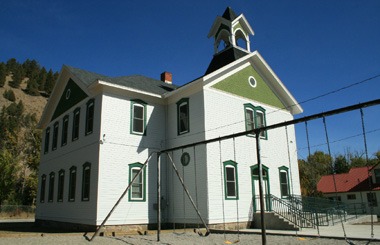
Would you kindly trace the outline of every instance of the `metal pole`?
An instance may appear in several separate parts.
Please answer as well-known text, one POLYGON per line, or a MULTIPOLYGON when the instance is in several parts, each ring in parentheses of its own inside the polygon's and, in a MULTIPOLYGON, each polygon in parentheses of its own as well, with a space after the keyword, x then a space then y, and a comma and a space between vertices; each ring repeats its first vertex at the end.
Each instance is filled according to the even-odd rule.
POLYGON ((122 194, 106 217, 101 224, 97 229, 91 238, 89 240, 87 236, 85 236, 87 240, 91 241, 97 236, 101 229, 105 224, 116 208, 127 193, 130 188, 131 188, 132 184, 135 180, 142 172, 148 163, 153 154, 157 152, 152 152, 144 163, 139 171, 133 178, 130 182, 127 187, 122 194))
POLYGON ((157 241, 160 241, 161 221, 161 186, 160 165, 160 154, 162 153, 158 153, 157 156, 157 241))
POLYGON ((260 130, 256 130, 255 132, 256 136, 256 145, 257 155, 257 159, 259 170, 259 186, 260 206, 261 225, 262 239, 262 244, 265 245, 267 244, 266 235, 266 231, 264 215, 265 212, 264 207, 263 189, 262 182, 263 184, 262 168, 260 152, 260 130))

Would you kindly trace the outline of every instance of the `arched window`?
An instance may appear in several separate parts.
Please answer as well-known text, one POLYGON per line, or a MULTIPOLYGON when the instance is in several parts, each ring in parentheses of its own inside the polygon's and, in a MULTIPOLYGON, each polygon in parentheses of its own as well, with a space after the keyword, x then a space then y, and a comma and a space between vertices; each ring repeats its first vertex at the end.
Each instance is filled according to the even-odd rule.
POLYGON ((87 162, 83 165, 82 186, 82 201, 89 201, 90 193, 90 187, 91 169, 91 163, 87 162))
POLYGON ((74 166, 73 165, 70 169, 69 182, 69 190, 68 201, 72 202, 75 201, 76 188, 76 184, 77 168, 74 166))
POLYGON ((87 103, 86 114, 85 135, 88 135, 92 133, 93 132, 94 114, 94 105, 95 107, 94 99, 90 99, 87 103))
POLYGON ((177 102, 177 125, 178 135, 182 134, 187 133, 190 131, 189 126, 189 100, 188 98, 184 98, 177 102))
POLYGON ((230 161, 226 161, 223 163, 224 167, 224 176, 225 194, 225 198, 226 200, 230 199, 234 200, 238 199, 238 178, 237 163, 233 161, 229 160, 230 161))
POLYGON ((64 185, 64 181, 65 171, 62 169, 61 169, 58 174, 58 187, 57 200, 58 202, 62 202, 63 201, 64 185))
POLYGON ((135 179, 129 191, 129 201, 145 201, 146 199, 146 176, 145 169, 141 170, 143 168, 143 164, 136 162, 138 163, 129 164, 129 182, 131 182, 135 177, 135 179))
POLYGON ((280 167, 279 168, 279 176, 280 186, 281 198, 288 198, 290 194, 289 183, 289 178, 288 169, 286 166, 282 166, 280 167))
POLYGON ((51 172, 49 176, 49 183, 48 198, 48 202, 53 202, 54 194, 54 189, 55 173, 53 172, 51 172))
MULTIPOLYGON (((266 126, 266 122, 265 109, 262 107, 258 106, 256 107, 249 103, 245 104, 244 105, 245 117, 245 121, 246 131, 250 131, 254 129, 264 127, 266 126)), ((265 139, 267 139, 267 131, 261 131, 260 134, 260 138, 265 139)), ((247 135, 251 136, 255 136, 253 133, 247 135)))
POLYGON ((46 181, 46 176, 44 173, 41 177, 41 181, 40 194, 40 202, 43 203, 45 202, 45 197, 46 181))
POLYGON ((241 29, 237 29, 235 32, 235 41, 236 45, 246 50, 247 50, 247 40, 246 36, 241 29))
POLYGON ((145 131, 146 125, 146 104, 144 101, 140 100, 131 100, 131 134, 144 135, 146 135, 146 129, 145 131))

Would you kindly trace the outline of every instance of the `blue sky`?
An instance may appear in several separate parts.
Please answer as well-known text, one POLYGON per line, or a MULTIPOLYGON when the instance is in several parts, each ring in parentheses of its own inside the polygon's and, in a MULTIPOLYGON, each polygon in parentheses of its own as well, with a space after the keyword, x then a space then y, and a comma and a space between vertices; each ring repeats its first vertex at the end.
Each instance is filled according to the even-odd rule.
MULTIPOLYGON (((361 81, 380 74, 380 0, 295 0, 289 1, 281 0, 229 1, 223 0, 195 1, 97 1, 74 1, 20 0, 18 1, 0 1, 0 33, 1 61, 6 61, 10 58, 15 58, 21 62, 28 58, 37 60, 43 66, 58 71, 65 64, 111 76, 139 74, 156 78, 164 71, 172 71, 174 84, 181 85, 203 75, 213 55, 213 39, 207 39, 207 35, 216 16, 222 14, 227 6, 231 6, 237 14, 243 13, 256 34, 251 38, 251 50, 258 50, 263 57, 297 100, 301 102, 361 81)), ((305 112, 297 117, 304 116, 379 98, 380 78, 376 78, 333 94, 302 104, 305 112)), ((359 112, 354 112, 327 120, 331 142, 359 134, 361 129, 359 112)), ((367 131, 373 131, 367 136, 370 155, 380 149, 380 133, 379 128, 380 110, 379 107, 364 109, 367 131)), ((362 138, 354 137, 331 145, 333 152, 343 152, 349 148, 353 151, 363 151, 362 138)), ((318 145, 324 142, 323 124, 320 120, 309 124, 311 145, 318 145)), ((304 126, 300 124, 297 128, 298 148, 306 147, 304 126)), ((301 150, 299 156, 304 158, 307 151, 301 150)), ((312 148, 312 151, 319 149, 325 150, 325 146, 312 148)))

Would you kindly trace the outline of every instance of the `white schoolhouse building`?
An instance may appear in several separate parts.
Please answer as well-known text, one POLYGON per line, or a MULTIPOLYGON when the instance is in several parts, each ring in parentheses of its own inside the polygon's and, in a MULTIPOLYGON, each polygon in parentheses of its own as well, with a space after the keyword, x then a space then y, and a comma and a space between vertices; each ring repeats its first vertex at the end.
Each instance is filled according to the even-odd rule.
MULTIPOLYGON (((253 30, 243 14, 237 15, 228 7, 222 16, 218 16, 212 26, 208 36, 214 38, 214 55, 204 75, 182 86, 172 84, 172 73, 162 72, 160 80, 138 75, 118 77, 111 77, 64 65, 43 114, 39 125, 44 131, 43 135, 37 199, 36 223, 65 225, 93 229, 100 225, 128 185, 150 155, 153 154, 140 176, 136 179, 128 193, 107 221, 106 226, 126 226, 144 229, 157 223, 157 157, 155 153, 176 147, 291 120, 295 114, 301 113, 302 109, 292 95, 259 53, 250 49, 253 30)), ((255 197, 258 195, 258 171, 255 135, 244 136, 180 149, 169 152, 204 220, 210 226, 236 222, 248 225, 252 220, 253 214, 261 208, 255 197)), ((293 126, 261 132, 260 136, 264 186, 264 192, 284 199, 293 194, 300 195, 300 185, 297 160, 295 130, 293 126)), ((161 154, 162 223, 200 224, 199 219, 172 168, 170 158, 161 154)))

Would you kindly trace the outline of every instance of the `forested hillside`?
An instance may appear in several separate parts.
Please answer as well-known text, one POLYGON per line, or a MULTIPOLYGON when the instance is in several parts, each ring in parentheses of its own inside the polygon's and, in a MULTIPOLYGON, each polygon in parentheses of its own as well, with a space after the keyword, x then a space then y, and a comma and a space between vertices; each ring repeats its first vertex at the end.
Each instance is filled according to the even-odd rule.
POLYGON ((40 66, 36 60, 27 60, 21 64, 15 59, 10 59, 6 63, 0 62, 0 167, 0 205, 9 204, 19 204, 30 205, 34 203, 37 189, 37 173, 38 169, 41 139, 41 130, 36 128, 44 107, 58 77, 58 73, 40 66))

